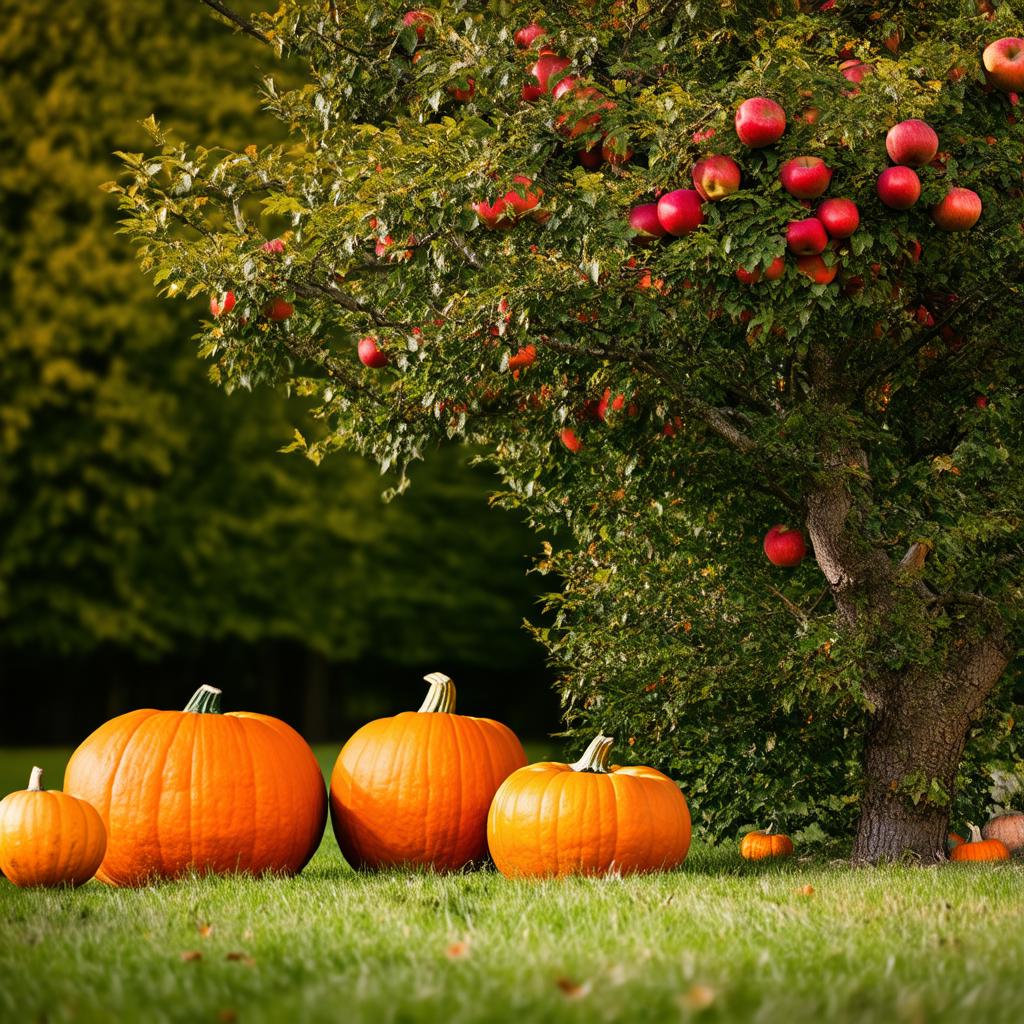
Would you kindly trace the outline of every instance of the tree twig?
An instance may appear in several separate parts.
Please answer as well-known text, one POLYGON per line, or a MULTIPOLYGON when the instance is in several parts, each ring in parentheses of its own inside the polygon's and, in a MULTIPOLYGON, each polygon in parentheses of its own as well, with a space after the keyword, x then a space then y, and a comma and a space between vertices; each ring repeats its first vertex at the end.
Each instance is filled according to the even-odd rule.
POLYGON ((218 0, 201 0, 199 1, 209 7, 234 24, 244 32, 264 43, 270 45, 271 40, 250 22, 218 0))

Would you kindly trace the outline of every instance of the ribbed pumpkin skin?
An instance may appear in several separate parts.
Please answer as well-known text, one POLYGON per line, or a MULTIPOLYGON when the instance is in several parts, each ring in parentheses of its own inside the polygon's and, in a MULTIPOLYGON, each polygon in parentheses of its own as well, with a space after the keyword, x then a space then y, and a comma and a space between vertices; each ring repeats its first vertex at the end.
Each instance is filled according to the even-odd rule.
POLYGON ((982 829, 982 836, 986 839, 997 839, 1004 843, 1012 856, 1019 856, 1024 854, 1024 812, 1008 812, 991 818, 982 829))
POLYGON ((752 860, 785 857, 791 855, 794 851, 793 843, 789 837, 783 834, 767 833, 760 831, 754 831, 743 837, 740 847, 740 853, 745 859, 752 860))
POLYGON ((956 847, 951 851, 949 859, 956 862, 969 861, 995 861, 1008 860, 1010 856, 1009 851, 1004 843, 997 839, 980 840, 972 840, 956 847))
POLYGON ((100 727, 77 748, 66 769, 65 791, 93 803, 108 830, 107 851, 96 877, 112 885, 137 885, 153 879, 172 879, 192 869, 202 872, 299 872, 319 845, 326 818, 326 790, 314 755, 301 736, 285 723, 269 716, 246 713, 213 714, 145 709, 123 714, 100 727))
POLYGON ((96 810, 87 803, 61 792, 25 790, 11 793, 0 802, 0 868, 9 880, 19 886, 80 885, 94 876, 103 858, 106 845, 106 834, 102 820, 96 810))
POLYGON ((541 762, 519 769, 502 784, 491 805, 487 830, 490 853, 498 870, 510 877, 558 877, 573 874, 600 875, 612 872, 627 874, 671 869, 684 861, 690 845, 691 823, 686 799, 673 781, 661 773, 649 767, 614 767, 608 772, 574 771, 570 765, 554 762, 541 762))
POLYGON ((421 865, 440 871, 456 870, 486 856, 486 819, 491 800, 502 781, 527 761, 522 746, 510 729, 496 721, 444 712, 405 712, 369 723, 357 731, 344 746, 333 769, 330 790, 331 817, 337 841, 346 860, 354 868, 373 868, 388 865, 421 865))

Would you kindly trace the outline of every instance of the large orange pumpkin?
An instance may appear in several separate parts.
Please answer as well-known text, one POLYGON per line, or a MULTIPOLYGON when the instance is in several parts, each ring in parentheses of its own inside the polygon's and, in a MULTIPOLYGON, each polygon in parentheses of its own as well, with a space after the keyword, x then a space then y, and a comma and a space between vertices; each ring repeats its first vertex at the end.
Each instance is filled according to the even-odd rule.
POLYGON ((113 885, 133 885, 157 878, 174 878, 190 870, 201 872, 299 872, 315 851, 322 836, 326 815, 326 797, 322 774, 310 748, 294 729, 274 717, 244 712, 220 714, 220 690, 203 685, 182 712, 145 709, 122 714, 97 729, 75 751, 66 769, 65 791, 93 803, 107 828, 108 847, 97 877, 113 885))
POLYGON ((576 763, 539 762, 512 773, 495 795, 488 818, 488 843, 494 863, 503 874, 514 877, 647 872, 675 867, 685 859, 690 845, 691 823, 686 800, 674 781, 650 767, 608 767, 612 738, 598 735, 576 763))
POLYGON ((774 833, 770 827, 767 831, 756 830, 746 834, 743 838, 740 845, 740 853, 745 859, 752 860, 782 858, 792 855, 794 851, 792 840, 786 834, 774 833))
POLYGON ((1024 854, 1024 812, 1010 811, 993 817, 982 827, 982 834, 985 839, 997 839, 1004 843, 1012 856, 1024 854))
POLYGON ((342 748, 332 774, 330 792, 331 816, 337 841, 347 861, 356 868, 401 864, 428 866, 436 870, 454 870, 486 857, 486 819, 492 796, 508 775, 527 761, 522 746, 510 729, 494 720, 455 715, 455 686, 446 675, 434 673, 425 677, 431 688, 420 710, 373 721, 359 729, 342 748))
POLYGON ((45 791, 41 786, 42 768, 33 767, 27 790, 11 793, 0 802, 0 868, 9 880, 19 886, 37 886, 76 885, 86 882, 94 876, 103 858, 106 845, 106 833, 100 816, 91 805, 66 793, 45 791))
POLYGON ((983 839, 980 829, 975 825, 968 823, 971 833, 969 841, 957 846, 951 851, 949 859, 953 861, 971 861, 975 862, 1008 860, 1010 856, 1009 851, 1004 843, 997 839, 983 839))

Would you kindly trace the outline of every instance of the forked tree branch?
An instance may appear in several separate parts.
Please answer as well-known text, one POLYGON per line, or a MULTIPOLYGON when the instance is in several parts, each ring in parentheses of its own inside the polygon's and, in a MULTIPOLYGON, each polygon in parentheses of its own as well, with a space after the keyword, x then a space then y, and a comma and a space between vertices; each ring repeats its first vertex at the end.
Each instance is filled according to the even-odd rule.
POLYGON ((266 44, 270 44, 270 39, 250 22, 218 0, 201 0, 199 1, 209 7, 234 24, 244 32, 266 44))

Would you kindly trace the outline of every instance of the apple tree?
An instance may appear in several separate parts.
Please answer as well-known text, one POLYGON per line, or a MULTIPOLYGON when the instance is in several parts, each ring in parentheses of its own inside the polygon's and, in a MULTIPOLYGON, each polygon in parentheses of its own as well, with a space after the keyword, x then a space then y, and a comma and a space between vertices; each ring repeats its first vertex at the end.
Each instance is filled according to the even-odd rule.
POLYGON ((225 388, 283 383, 308 398, 327 428, 323 439, 294 441, 313 460, 348 446, 401 471, 451 438, 482 444, 506 483, 500 498, 562 538, 540 567, 563 576, 552 629, 537 632, 561 667, 569 719, 614 731, 630 756, 672 766, 716 833, 772 810, 757 792, 799 798, 793 817, 856 814, 854 858, 941 857, 964 749, 1019 647, 1022 626, 1021 541, 1024 344, 1021 339, 1024 127, 1016 119, 1022 25, 1009 4, 948 0, 927 3, 595 0, 572 4, 450 3, 414 10, 389 4, 288 0, 250 23, 219 2, 210 7, 309 69, 304 87, 286 90, 266 79, 265 105, 292 130, 289 145, 231 151, 178 144, 153 121, 154 154, 123 154, 126 174, 114 185, 143 266, 168 295, 214 295, 199 347, 225 388))

